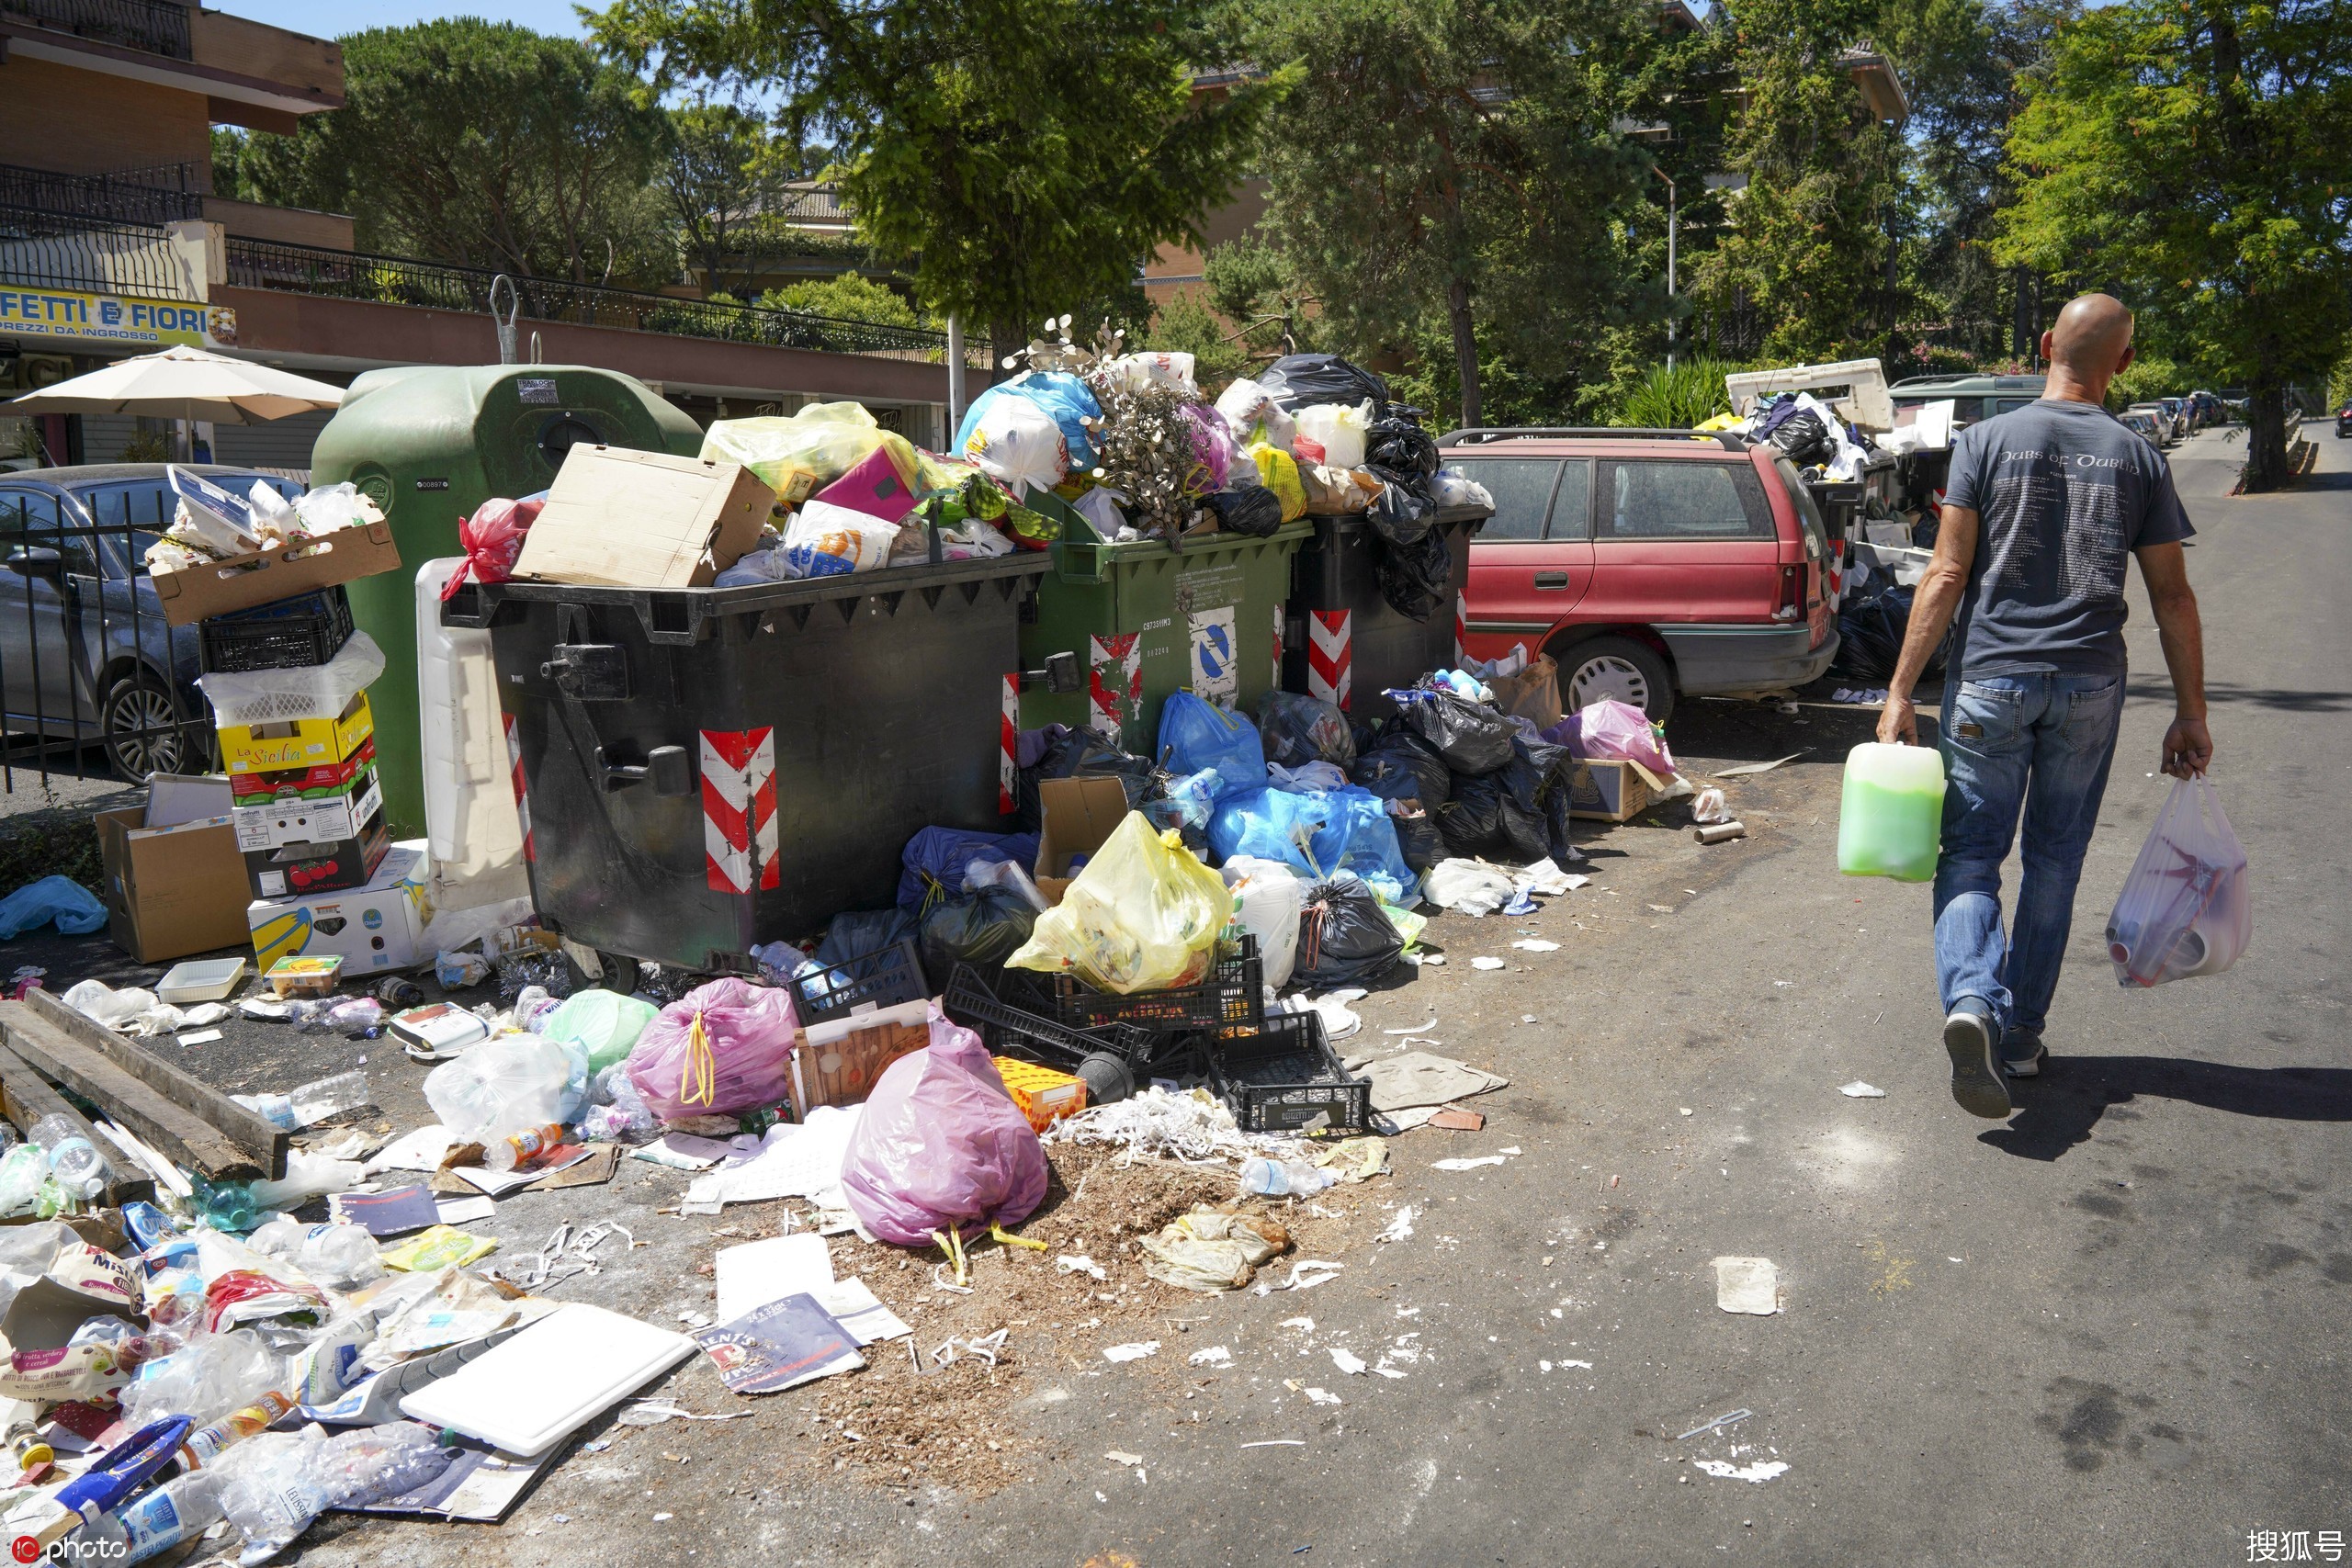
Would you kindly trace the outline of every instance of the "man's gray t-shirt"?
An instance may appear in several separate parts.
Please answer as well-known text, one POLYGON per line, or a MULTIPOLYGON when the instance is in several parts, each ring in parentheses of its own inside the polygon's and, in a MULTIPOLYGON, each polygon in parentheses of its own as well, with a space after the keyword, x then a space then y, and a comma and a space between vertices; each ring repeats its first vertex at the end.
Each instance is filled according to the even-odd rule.
POLYGON ((1981 530, 1955 637, 1962 678, 2038 673, 2096 674, 2124 672, 2125 557, 2138 547, 2186 539, 2194 532, 2177 499, 2167 463, 2152 446, 2101 408, 2075 401, 2041 400, 1966 428, 1954 442, 1944 503, 1976 511, 1981 530))

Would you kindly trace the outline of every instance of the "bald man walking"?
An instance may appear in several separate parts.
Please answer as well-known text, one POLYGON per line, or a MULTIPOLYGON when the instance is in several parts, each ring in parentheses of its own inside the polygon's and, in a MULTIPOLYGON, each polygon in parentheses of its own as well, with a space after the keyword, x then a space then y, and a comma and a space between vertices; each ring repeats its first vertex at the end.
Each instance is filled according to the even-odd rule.
POLYGON ((2182 777, 2203 773, 2210 759, 2199 609, 2186 576, 2182 544, 2192 533, 2162 455, 2104 410, 2109 381, 2132 361, 2132 314, 2114 298, 2090 293, 2070 301, 2041 345, 2051 370, 2041 400, 1965 429, 1954 443, 1935 555, 1917 590, 1905 639, 1877 731, 1882 742, 1917 744, 1914 686, 1957 610, 1960 623, 1940 714, 1939 741, 1948 779, 1933 902, 1936 958, 1955 1100, 1974 1115, 1999 1120, 2014 1110, 2005 1078, 2036 1076, 2045 1057, 2043 1032, 2067 941, 2078 878, 2108 779, 2124 694, 2124 557, 2136 557, 2151 600, 2177 706, 2163 743, 2163 771, 2182 777), (1999 874, 2023 815, 2024 837, 2016 921, 2004 942, 1999 874))

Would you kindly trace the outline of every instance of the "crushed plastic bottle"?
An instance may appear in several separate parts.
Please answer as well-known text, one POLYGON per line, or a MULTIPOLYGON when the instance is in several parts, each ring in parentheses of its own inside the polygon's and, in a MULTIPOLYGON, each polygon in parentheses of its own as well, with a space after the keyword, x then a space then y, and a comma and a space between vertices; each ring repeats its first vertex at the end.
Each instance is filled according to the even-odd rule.
POLYGON ((133 1564, 162 1554, 201 1533, 222 1517, 217 1479, 209 1471, 185 1474, 100 1517, 69 1539, 86 1547, 101 1542, 85 1554, 102 1561, 133 1564))
POLYGON ((308 1083, 286 1094, 238 1095, 231 1097, 282 1131, 295 1132, 324 1119, 368 1103, 370 1091, 365 1073, 355 1071, 308 1083))
POLYGON ((188 1434, 176 1454, 182 1469, 192 1472, 213 1463, 229 1448, 268 1428, 275 1421, 299 1408, 295 1400, 281 1392, 271 1391, 263 1394, 257 1401, 188 1434))
POLYGON ((198 1179, 194 1190, 196 1206, 200 1216, 215 1229, 241 1234, 251 1230, 263 1222, 264 1207, 254 1200, 252 1184, 232 1182, 214 1184, 198 1179))
POLYGON ((1240 1174, 1241 1190, 1245 1194, 1272 1197, 1313 1195, 1336 1183, 1339 1179, 1331 1170, 1299 1162, 1278 1162, 1253 1156, 1243 1162, 1240 1174))
POLYGON ((49 1156, 39 1145, 28 1143, 11 1148, 0 1162, 0 1215, 11 1215, 32 1211, 48 1177, 49 1156))
POLYGON ((108 1172, 105 1158, 64 1115, 53 1113, 37 1120, 31 1130, 31 1140, 48 1152, 51 1176, 67 1194, 85 1200, 96 1198, 104 1189, 108 1172))

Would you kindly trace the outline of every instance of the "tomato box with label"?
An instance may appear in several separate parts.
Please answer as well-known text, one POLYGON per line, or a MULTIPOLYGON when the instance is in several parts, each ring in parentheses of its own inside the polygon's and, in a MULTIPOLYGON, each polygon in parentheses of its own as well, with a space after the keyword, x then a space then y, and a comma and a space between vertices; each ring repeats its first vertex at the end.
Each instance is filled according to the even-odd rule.
POLYGON ((254 897, 262 899, 324 894, 363 888, 378 872, 387 855, 391 841, 379 808, 356 835, 333 840, 288 842, 267 850, 243 851, 249 885, 254 897))

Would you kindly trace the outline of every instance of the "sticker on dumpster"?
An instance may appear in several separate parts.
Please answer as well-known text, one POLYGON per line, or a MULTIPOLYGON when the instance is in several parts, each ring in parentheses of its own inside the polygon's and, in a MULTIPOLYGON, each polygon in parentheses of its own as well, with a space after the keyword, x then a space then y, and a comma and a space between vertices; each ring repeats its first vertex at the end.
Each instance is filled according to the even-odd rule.
POLYGON ((1308 694, 1346 711, 1350 708, 1351 693, 1351 613, 1344 610, 1331 611, 1310 611, 1306 626, 1308 633, 1308 694))
POLYGON ((1238 701, 1238 681, 1233 606, 1229 605, 1193 613, 1190 617, 1192 660, 1192 689, 1195 695, 1230 711, 1238 701))
POLYGON ((1142 688, 1140 637, 1139 633, 1090 637, 1090 726, 1114 744, 1119 742, 1125 723, 1133 717, 1140 700, 1142 688))
POLYGON ((705 818, 707 885, 720 892, 745 894, 756 886, 772 889, 781 885, 777 825, 775 820, 775 750, 772 728, 733 732, 701 731, 702 800, 705 818))

